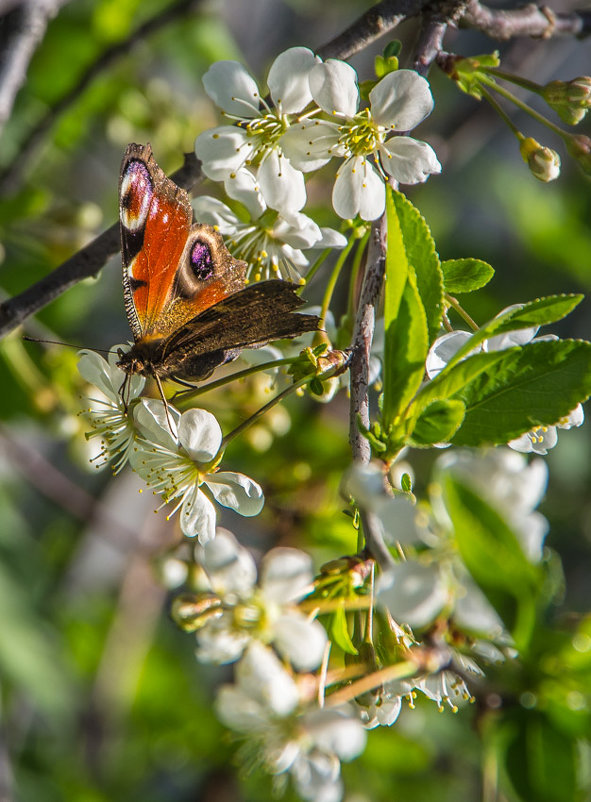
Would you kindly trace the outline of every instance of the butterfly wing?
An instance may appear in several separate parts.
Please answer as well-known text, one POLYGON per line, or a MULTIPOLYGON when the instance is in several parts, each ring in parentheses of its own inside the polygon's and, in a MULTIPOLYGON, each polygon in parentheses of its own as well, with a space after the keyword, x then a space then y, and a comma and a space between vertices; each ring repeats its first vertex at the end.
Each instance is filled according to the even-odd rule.
POLYGON ((215 352, 221 354, 225 351, 237 351, 241 349, 259 347, 273 340, 295 337, 305 332, 318 329, 318 316, 298 313, 293 311, 304 303, 296 293, 297 285, 280 280, 270 280, 251 285, 206 309, 170 335, 162 344, 160 355, 163 362, 174 365, 173 374, 180 376, 198 376, 200 357, 215 352))
POLYGON ((245 264, 233 258, 224 246, 221 236, 211 227, 192 223, 193 213, 188 194, 165 175, 154 159, 150 145, 129 144, 122 162, 119 190, 125 308, 135 341, 165 337, 188 322, 203 310, 244 286, 245 264))

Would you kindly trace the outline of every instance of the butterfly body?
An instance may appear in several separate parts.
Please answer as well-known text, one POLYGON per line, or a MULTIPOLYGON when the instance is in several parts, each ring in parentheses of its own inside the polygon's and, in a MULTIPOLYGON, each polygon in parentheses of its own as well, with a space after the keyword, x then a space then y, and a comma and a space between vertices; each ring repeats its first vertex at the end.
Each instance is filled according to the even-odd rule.
POLYGON ((297 285, 281 280, 272 280, 245 285, 246 264, 231 255, 218 232, 211 226, 192 222, 193 215, 188 194, 167 177, 155 162, 150 146, 130 144, 127 149, 122 164, 120 182, 120 213, 125 307, 135 342, 129 351, 120 353, 119 367, 128 374, 137 373, 159 379, 197 380, 205 378, 217 367, 235 358, 243 348, 255 348, 277 339, 294 337, 318 327, 318 317, 294 312, 303 302, 296 293, 297 285))

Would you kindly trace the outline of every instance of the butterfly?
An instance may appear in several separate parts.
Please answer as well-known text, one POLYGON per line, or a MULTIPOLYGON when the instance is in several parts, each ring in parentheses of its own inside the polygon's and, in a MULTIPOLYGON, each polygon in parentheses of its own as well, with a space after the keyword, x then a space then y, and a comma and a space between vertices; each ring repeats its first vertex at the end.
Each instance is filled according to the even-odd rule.
POLYGON ((154 159, 150 145, 128 144, 122 163, 119 186, 119 200, 125 308, 135 343, 127 352, 120 351, 118 365, 128 376, 138 374, 154 377, 162 394, 161 379, 172 379, 182 384, 207 378, 216 368, 236 358, 242 349, 259 347, 273 340, 295 337, 318 328, 319 317, 295 312, 304 302, 296 293, 298 285, 278 279, 246 284, 246 263, 232 257, 221 236, 212 226, 193 222, 193 213, 188 193, 165 175, 154 159))

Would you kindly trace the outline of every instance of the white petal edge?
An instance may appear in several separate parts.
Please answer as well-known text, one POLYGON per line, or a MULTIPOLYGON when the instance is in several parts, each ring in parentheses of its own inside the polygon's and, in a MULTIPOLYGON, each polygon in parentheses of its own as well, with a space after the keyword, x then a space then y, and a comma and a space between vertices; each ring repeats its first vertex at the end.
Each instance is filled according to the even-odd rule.
POLYGON ((377 123, 385 127, 393 127, 399 131, 408 131, 414 128, 430 114, 434 105, 433 99, 428 81, 413 70, 403 70, 387 73, 371 91, 369 97, 372 116, 377 123))
POLYGON ((245 517, 250 517, 258 514, 264 505, 264 497, 261 487, 253 480, 241 473, 229 472, 220 472, 207 475, 205 482, 218 503, 234 510, 245 517))
POLYGON ((246 70, 243 65, 235 61, 219 61, 214 63, 204 75, 202 80, 205 89, 210 98, 224 111, 235 116, 248 119, 259 116, 259 105, 260 97, 257 84, 246 70))
POLYGON ((400 183, 412 185, 425 182, 430 175, 440 173, 442 168, 433 149, 428 143, 405 136, 395 136, 379 147, 381 165, 385 171, 400 183))
POLYGON ((222 442, 222 433, 220 425, 214 415, 204 409, 190 409, 182 413, 178 427, 178 435, 180 443, 195 462, 204 463, 210 462, 217 454, 222 442))
POLYGON ((310 74, 310 85, 313 97, 319 107, 329 114, 337 114, 352 117, 357 111, 359 103, 359 91, 357 83, 357 73, 350 65, 343 61, 329 58, 326 62, 315 65, 310 74))
POLYGON ((279 54, 274 61, 268 73, 267 84, 274 102, 278 105, 283 113, 296 113, 301 111, 311 102, 312 98, 309 81, 310 72, 318 60, 310 49, 303 47, 293 47, 279 54))

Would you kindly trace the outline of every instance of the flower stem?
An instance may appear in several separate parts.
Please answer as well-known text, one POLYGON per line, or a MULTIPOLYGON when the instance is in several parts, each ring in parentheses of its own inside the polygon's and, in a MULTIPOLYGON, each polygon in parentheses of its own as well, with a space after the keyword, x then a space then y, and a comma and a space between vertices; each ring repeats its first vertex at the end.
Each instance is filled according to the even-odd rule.
MULTIPOLYGON (((319 328, 323 328, 336 284, 343 266, 354 244, 355 240, 350 238, 346 245, 341 252, 334 266, 331 274, 327 283, 319 317, 320 321, 319 328)), ((324 335, 323 340, 328 341, 327 335, 324 335)))
POLYGON ((535 94, 539 94, 543 88, 540 84, 518 75, 515 75, 494 67, 486 67, 480 66, 479 69, 491 75, 519 86, 535 94))
POLYGON ((479 327, 476 323, 453 296, 445 293, 445 300, 458 314, 470 327, 473 331, 477 331, 479 327))
POLYGON ((211 390, 217 389, 235 380, 238 380, 261 371, 276 367, 293 363, 294 359, 290 356, 256 365, 250 367, 229 375, 221 377, 217 380, 191 390, 180 391, 173 396, 173 400, 179 399, 181 403, 187 400, 190 400, 211 390))
MULTIPOLYGON (((524 102, 517 97, 510 91, 496 83, 494 79, 483 76, 481 80, 484 83, 491 89, 496 92, 533 118, 563 138, 568 135, 560 127, 553 123, 541 114, 537 112, 524 102)), ((513 124, 511 127, 514 128, 513 124)))
POLYGON ((282 391, 270 401, 258 410, 251 416, 237 427, 226 435, 223 439, 220 448, 220 453, 224 451, 228 444, 230 442, 244 431, 263 415, 286 397, 308 383, 314 378, 314 374, 310 374, 282 391))
POLYGON ((325 248, 315 261, 306 274, 305 279, 305 283, 295 292, 301 292, 309 283, 319 269, 322 265, 324 261, 331 252, 333 250, 330 248, 325 248))
POLYGON ((413 661, 404 661, 390 666, 363 677, 359 680, 325 697, 325 703, 327 707, 333 707, 344 703, 350 701, 357 696, 367 692, 387 682, 395 680, 404 679, 413 676, 417 671, 417 664, 413 661))

